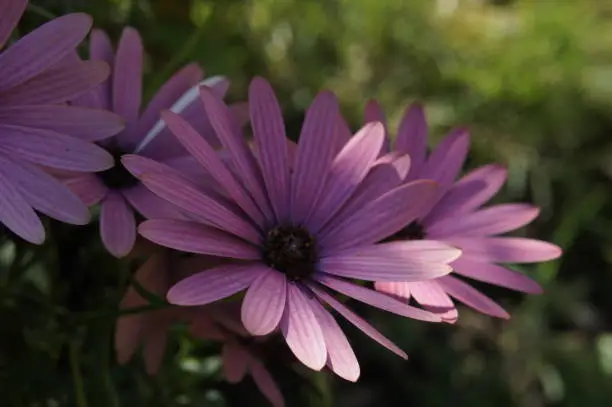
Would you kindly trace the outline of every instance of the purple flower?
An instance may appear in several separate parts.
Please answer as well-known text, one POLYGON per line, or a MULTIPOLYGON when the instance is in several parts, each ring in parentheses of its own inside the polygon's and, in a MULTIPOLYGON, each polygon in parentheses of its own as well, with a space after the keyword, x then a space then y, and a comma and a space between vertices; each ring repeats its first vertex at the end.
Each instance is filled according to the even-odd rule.
MULTIPOLYGON (((485 314, 507 319, 510 315, 498 304, 469 285, 461 278, 468 278, 528 293, 536 294, 541 292, 540 285, 522 274, 499 265, 497 263, 527 263, 551 260, 561 256, 561 248, 543 241, 519 237, 503 237, 497 236, 524 226, 536 218, 539 212, 538 208, 527 204, 499 204, 482 208, 499 190, 507 178, 507 171, 499 165, 488 165, 474 170, 455 182, 468 152, 469 136, 465 129, 454 129, 431 154, 426 155, 428 128, 422 108, 416 105, 407 110, 400 125, 391 156, 383 156, 382 160, 391 160, 399 154, 410 154, 411 164, 405 183, 415 179, 432 179, 439 184, 437 201, 405 228, 386 237, 385 241, 417 241, 421 239, 430 239, 443 242, 461 249, 462 253, 460 258, 451 263, 455 273, 434 280, 418 282, 394 282, 380 281, 375 284, 377 290, 407 299, 412 298, 427 309, 440 313, 445 321, 454 323, 458 315, 451 297, 485 314)), ((365 121, 384 120, 383 114, 377 103, 371 102, 366 106, 365 121)))
POLYGON ((76 104, 107 109, 120 115, 126 120, 126 129, 116 136, 99 142, 114 158, 114 166, 106 171, 96 174, 83 174, 73 177, 66 183, 89 206, 101 203, 100 230, 102 242, 109 252, 117 257, 125 256, 133 247, 136 237, 135 210, 145 217, 181 217, 180 211, 148 191, 121 164, 119 159, 123 154, 136 152, 146 157, 154 158, 187 171, 191 158, 185 159, 186 152, 159 119, 161 109, 169 109, 179 112, 193 123, 205 135, 210 135, 208 119, 197 111, 201 111, 197 88, 200 84, 210 86, 221 97, 229 86, 225 79, 215 77, 202 82, 203 72, 197 64, 189 64, 177 72, 159 89, 141 114, 141 106, 143 63, 143 47, 138 31, 127 27, 121 36, 116 55, 106 34, 99 30, 94 30, 91 36, 90 55, 92 59, 106 61, 112 68, 112 76, 95 91, 78 99, 76 104))
MULTIPOLYGON (((327 363, 334 372, 349 380, 357 380, 359 367, 352 349, 337 323, 324 306, 330 306, 372 338, 402 357, 404 353, 334 297, 329 289, 382 309, 404 316, 427 321, 440 321, 439 317, 352 282, 347 279, 370 281, 421 281, 448 274, 451 270, 448 263, 457 258, 460 251, 438 242, 400 242, 376 244, 380 240, 400 230, 427 209, 436 195, 436 184, 430 181, 417 181, 399 186, 380 196, 364 181, 385 139, 382 124, 368 124, 346 143, 347 135, 337 131, 338 103, 331 92, 321 92, 308 109, 293 162, 285 132, 281 111, 273 91, 265 80, 258 78, 252 81, 249 92, 250 116, 255 139, 254 155, 223 102, 208 89, 202 88, 201 95, 208 117, 229 157, 227 166, 211 146, 187 122, 171 112, 162 113, 165 122, 184 146, 218 183, 222 191, 199 188, 172 170, 140 173, 141 181, 154 193, 181 208, 191 216, 190 220, 151 219, 142 223, 138 231, 146 238, 160 245, 183 251, 221 257, 236 261, 185 278, 170 289, 167 298, 171 303, 186 306, 204 305, 246 290, 242 306, 242 322, 251 335, 266 335, 279 328, 294 355, 308 367, 319 371, 327 363)), ((127 166, 138 157, 123 157, 127 166)))
MULTIPOLYGON (((67 187, 43 170, 43 167, 55 170, 72 170, 89 172, 105 170, 112 165, 112 157, 104 150, 87 141, 92 138, 108 137, 120 131, 123 126, 122 120, 114 114, 98 110, 66 106, 65 102, 93 88, 108 76, 108 67, 105 63, 80 61, 74 50, 87 34, 92 24, 91 18, 84 14, 71 14, 53 20, 43 25, 0 52, 0 191, 0 222, 13 232, 29 242, 39 244, 44 241, 45 232, 36 210, 63 222, 74 224, 86 224, 90 217, 87 208, 67 187)), ((0 51, 6 43, 28 4, 26 0, 11 0, 0 2, 0 51)))

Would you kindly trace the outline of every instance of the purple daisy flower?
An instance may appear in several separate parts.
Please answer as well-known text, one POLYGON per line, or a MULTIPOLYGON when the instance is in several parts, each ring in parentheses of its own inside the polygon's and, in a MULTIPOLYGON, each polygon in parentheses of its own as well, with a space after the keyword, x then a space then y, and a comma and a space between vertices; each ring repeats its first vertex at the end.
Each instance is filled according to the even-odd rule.
MULTIPOLYGON (((221 257, 235 261, 185 278, 170 289, 167 298, 173 304, 191 306, 208 304, 246 290, 242 306, 242 323, 252 335, 267 335, 279 328, 293 354, 308 367, 319 371, 327 364, 336 373, 349 380, 357 380, 359 367, 350 345, 336 322, 325 307, 331 307, 373 339, 402 357, 407 355, 365 321, 351 311, 330 293, 329 289, 382 309, 404 316, 426 321, 441 321, 438 316, 354 283, 348 279, 371 281, 421 281, 448 274, 451 270, 448 264, 460 254, 459 250, 438 242, 399 242, 376 244, 380 240, 400 230, 426 210, 436 196, 436 184, 431 181, 418 181, 398 186, 382 196, 365 183, 367 174, 376 160, 384 139, 382 124, 368 124, 344 145, 337 124, 339 109, 335 96, 329 92, 321 92, 308 109, 293 162, 285 132, 281 110, 271 87, 265 80, 258 78, 252 81, 249 91, 250 116, 254 135, 254 155, 225 104, 207 88, 200 90, 206 113, 229 157, 230 165, 225 165, 212 146, 182 119, 171 112, 161 114, 166 123, 183 145, 221 186, 223 193, 199 188, 171 170, 140 173, 141 180, 150 190, 190 214, 191 220, 154 219, 143 222, 138 229, 142 236, 158 244, 183 251, 221 257), (403 211, 407 203, 411 210, 403 211)), ((123 157, 126 165, 138 157, 123 157)))
MULTIPOLYGON (((553 244, 538 240, 519 237, 496 236, 524 226, 537 217, 540 209, 528 204, 500 204, 482 208, 501 188, 507 178, 507 171, 499 165, 489 165, 473 170, 455 183, 469 150, 469 136, 467 130, 459 128, 452 131, 431 154, 427 155, 428 128, 422 107, 415 105, 407 110, 400 124, 392 154, 410 154, 411 164, 405 183, 415 179, 431 179, 437 182, 439 187, 435 205, 431 206, 405 228, 386 237, 385 241, 417 241, 421 239, 430 239, 443 242, 462 249, 461 257, 451 263, 455 273, 434 280, 418 282, 394 282, 380 281, 375 284, 377 290, 407 299, 412 298, 427 309, 440 313, 446 322, 455 322, 458 314, 451 297, 485 314, 507 319, 510 315, 499 305, 464 281, 463 277, 533 294, 541 293, 541 287, 527 276, 499 265, 497 263, 527 263, 551 260, 561 256, 561 249, 553 244)), ((384 121, 384 114, 376 102, 370 102, 365 109, 365 121, 384 121)))
POLYGON ((74 50, 88 33, 92 23, 90 16, 81 13, 67 15, 48 22, 4 49, 27 4, 27 0, 11 0, 0 2, 0 188, 2 192, 0 199, 0 223, 22 238, 37 245, 45 240, 45 230, 35 210, 61 221, 72 224, 86 224, 91 217, 87 208, 67 187, 43 169, 91 172, 104 170, 112 166, 112 157, 104 150, 88 142, 91 138, 108 137, 119 132, 123 126, 121 118, 106 111, 66 106, 64 102, 89 90, 103 81, 108 76, 108 67, 105 63, 80 61, 74 50))
POLYGON ((114 157, 114 166, 106 171, 96 174, 83 174, 71 177, 66 183, 89 206, 101 203, 100 232, 102 241, 107 250, 116 257, 123 257, 132 250, 136 237, 135 210, 145 217, 182 217, 177 208, 160 199, 146 189, 122 165, 119 159, 125 153, 138 153, 144 156, 161 160, 173 166, 184 169, 189 166, 191 158, 185 159, 187 153, 170 133, 158 116, 162 109, 170 109, 180 113, 191 121, 204 135, 213 135, 205 116, 201 114, 195 115, 195 111, 201 111, 197 88, 200 84, 210 86, 221 97, 228 89, 228 82, 224 78, 214 77, 202 82, 203 71, 197 64, 189 64, 177 72, 161 87, 141 114, 141 105, 144 50, 140 36, 135 29, 126 28, 123 32, 115 55, 108 37, 103 31, 93 30, 91 37, 90 58, 105 61, 112 67, 111 77, 96 90, 76 100, 75 104, 106 109, 121 115, 126 121, 126 129, 114 137, 98 142, 114 157))

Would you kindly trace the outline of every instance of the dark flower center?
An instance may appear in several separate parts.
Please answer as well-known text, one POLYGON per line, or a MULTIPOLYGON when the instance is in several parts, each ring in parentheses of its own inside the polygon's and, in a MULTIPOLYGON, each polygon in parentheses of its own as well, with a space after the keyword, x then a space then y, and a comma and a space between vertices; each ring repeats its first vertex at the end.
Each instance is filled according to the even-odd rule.
POLYGON ((294 226, 278 226, 269 230, 266 235, 263 246, 263 261, 269 266, 285 274, 291 280, 299 280, 311 276, 316 270, 317 253, 316 248, 316 241, 314 237, 310 235, 308 231, 302 227, 294 226))
POLYGON ((392 235, 382 240, 381 243, 396 241, 405 240, 423 240, 426 236, 426 231, 424 227, 418 222, 414 221, 404 228, 392 235))
POLYGON ((124 189, 135 185, 139 182, 122 164, 120 158, 127 152, 125 152, 116 146, 107 147, 107 151, 114 157, 114 166, 107 170, 98 173, 99 177, 106 186, 111 189, 124 189))

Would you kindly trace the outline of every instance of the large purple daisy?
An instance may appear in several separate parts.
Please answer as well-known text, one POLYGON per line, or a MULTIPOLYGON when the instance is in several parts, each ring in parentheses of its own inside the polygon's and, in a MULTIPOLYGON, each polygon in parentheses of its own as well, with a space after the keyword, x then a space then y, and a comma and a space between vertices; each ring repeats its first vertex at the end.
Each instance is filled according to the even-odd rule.
MULTIPOLYGON (((173 304, 191 306, 208 304, 246 290, 242 306, 242 323, 252 335, 266 335, 279 328, 294 355, 308 367, 319 371, 327 363, 336 373, 350 380, 357 380, 359 367, 349 343, 326 307, 331 307, 383 346, 404 357, 403 352, 333 296, 331 290, 396 314, 427 321, 441 321, 435 314, 415 308, 348 280, 379 281, 422 281, 448 274, 451 270, 447 264, 458 257, 460 251, 437 241, 375 243, 400 230, 426 211, 436 195, 436 183, 422 180, 399 186, 380 196, 366 177, 376 159, 384 139, 382 124, 368 124, 344 145, 337 124, 339 109, 334 94, 321 92, 308 109, 293 161, 286 136, 281 111, 272 88, 265 80, 258 78, 252 81, 249 92, 249 104, 256 151, 254 155, 225 104, 210 89, 202 88, 201 95, 207 115, 229 157, 226 166, 211 145, 178 116, 170 112, 163 114, 165 122, 184 146, 217 182, 223 190, 202 190, 174 172, 142 171, 139 176, 150 190, 190 214, 191 220, 152 219, 142 223, 138 231, 146 238, 160 245, 183 251, 227 258, 233 262, 185 278, 170 289, 167 298, 173 304)), ((125 165, 136 160, 142 170, 142 157, 124 157, 125 165)), ((394 169, 390 175, 400 181, 394 169)))
POLYGON ((181 217, 179 211, 144 188, 122 165, 119 159, 125 153, 138 153, 144 156, 161 160, 175 167, 185 168, 192 159, 184 160, 187 153, 170 133, 160 120, 159 114, 162 109, 170 109, 179 112, 190 120, 203 135, 213 135, 204 114, 193 114, 197 110, 201 111, 197 87, 201 85, 210 86, 221 97, 228 89, 228 82, 218 76, 202 82, 203 71, 197 64, 190 64, 173 75, 153 97, 144 111, 140 113, 141 105, 144 49, 138 31, 127 27, 123 32, 115 56, 110 41, 106 34, 99 30, 94 30, 91 35, 90 58, 105 61, 112 67, 111 77, 95 91, 76 100, 76 104, 107 109, 120 115, 126 120, 126 129, 116 136, 99 143, 114 157, 114 167, 97 174, 85 174, 74 177, 68 181, 68 185, 89 206, 101 203, 100 230, 102 242, 109 252, 117 257, 125 256, 133 247, 136 237, 135 210, 145 217, 181 217))
MULTIPOLYGON (((460 258, 451 263, 455 273, 433 280, 418 282, 394 282, 380 281, 376 283, 376 289, 406 299, 412 298, 427 309, 440 313, 445 321, 454 322, 458 314, 451 297, 485 314, 506 319, 510 315, 499 305, 463 280, 468 278, 532 294, 541 293, 541 288, 537 283, 523 274, 499 265, 498 263, 527 263, 551 260, 561 256, 561 248, 544 241, 520 237, 497 236, 524 226, 537 217, 540 209, 528 204, 499 204, 482 208, 498 192, 506 180, 507 172, 502 166, 489 165, 473 170, 455 183, 469 150, 469 136, 467 130, 461 128, 453 130, 431 154, 427 155, 428 128, 422 108, 416 105, 407 110, 400 124, 392 154, 409 154, 412 160, 405 182, 421 178, 436 180, 439 186, 436 202, 403 229, 386 237, 385 241, 401 242, 428 239, 440 241, 460 248, 463 252, 460 258)), ((365 121, 384 120, 382 111, 376 102, 371 102, 366 106, 365 121)))
POLYGON ((70 14, 48 22, 4 49, 27 4, 26 0, 0 1, 0 191, 0 223, 27 241, 38 244, 44 242, 45 232, 36 210, 58 220, 73 224, 86 224, 90 217, 87 207, 60 182, 41 168, 88 172, 104 170, 112 166, 112 158, 107 152, 88 141, 94 139, 108 137, 120 131, 123 126, 121 118, 111 113, 100 110, 67 106, 65 102, 93 88, 108 76, 108 67, 105 63, 81 61, 76 55, 75 48, 84 39, 92 24, 91 18, 84 14, 70 14))

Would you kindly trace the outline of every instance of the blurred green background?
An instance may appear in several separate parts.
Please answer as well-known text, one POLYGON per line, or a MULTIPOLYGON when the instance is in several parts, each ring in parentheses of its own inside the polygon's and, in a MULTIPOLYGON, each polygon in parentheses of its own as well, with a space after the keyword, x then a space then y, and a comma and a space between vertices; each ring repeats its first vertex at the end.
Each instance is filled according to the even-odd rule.
MULTIPOLYGON (((344 112, 355 127, 359 125, 364 104, 370 98, 380 99, 390 121, 396 125, 406 104, 419 100, 425 104, 435 143, 454 125, 469 125, 474 146, 468 165, 472 167, 493 161, 509 166, 510 180, 497 199, 534 202, 542 208, 542 216, 525 231, 530 236, 553 241, 565 250, 563 260, 522 269, 544 285, 545 295, 529 297, 490 287, 482 289, 512 312, 511 321, 497 321, 461 307, 461 318, 455 326, 423 324, 355 306, 411 355, 406 363, 378 346, 351 327, 346 328, 362 366, 362 376, 357 384, 272 364, 290 407, 364 407, 369 406, 468 407, 608 406, 612 401, 612 4, 606 0, 262 0, 40 0, 34 2, 20 26, 23 31, 68 11, 87 11, 115 40, 126 23, 140 30, 147 50, 146 95, 150 95, 175 70, 191 60, 201 63, 208 75, 221 74, 231 78, 230 100, 243 100, 250 77, 261 74, 272 82, 282 102, 290 131, 297 136, 305 108, 319 89, 328 88, 339 94, 344 112)), ((0 396, 10 406, 75 406, 73 371, 81 370, 88 407, 146 406, 255 407, 268 405, 249 380, 232 387, 220 380, 218 345, 193 342, 177 327, 162 371, 154 378, 146 377, 139 359, 121 368, 114 363, 111 347, 113 312, 120 294, 113 290, 117 275, 130 265, 113 261, 99 247, 89 250, 84 242, 97 240, 96 224, 76 231, 53 224, 50 241, 39 249, 3 244, 1 256, 4 295, 0 303, 0 396), (70 308, 89 311, 91 318, 71 319, 70 308), (61 298, 65 307, 59 309, 53 298, 61 298), (55 247, 61 236, 69 246, 55 247), (50 283, 56 296, 49 298, 50 283)))

